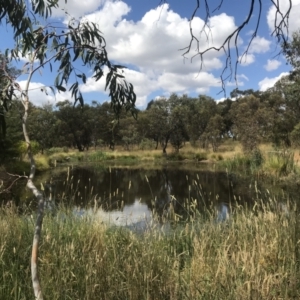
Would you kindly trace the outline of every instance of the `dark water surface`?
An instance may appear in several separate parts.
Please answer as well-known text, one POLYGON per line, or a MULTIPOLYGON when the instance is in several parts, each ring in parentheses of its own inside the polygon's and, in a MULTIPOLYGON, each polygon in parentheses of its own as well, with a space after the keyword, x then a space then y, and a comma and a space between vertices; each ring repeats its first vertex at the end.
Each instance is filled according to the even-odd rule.
MULTIPOLYGON (((62 169, 56 168, 37 177, 36 182, 43 183, 43 187, 48 198, 52 199, 51 203, 62 203, 73 206, 79 215, 98 208, 97 213, 101 218, 117 224, 133 224, 146 219, 150 219, 154 210, 160 217, 171 211, 183 217, 191 212, 187 209, 192 203, 200 212, 209 209, 216 210, 216 218, 222 220, 229 214, 231 205, 252 205, 255 199, 261 199, 263 194, 268 198, 268 191, 266 186, 262 186, 251 179, 246 180, 232 174, 210 170, 202 166, 186 165, 183 168, 177 165, 156 166, 142 168, 113 166, 109 167, 96 164, 92 165, 82 165, 62 169)), ((27 193, 27 201, 33 198, 27 193)))

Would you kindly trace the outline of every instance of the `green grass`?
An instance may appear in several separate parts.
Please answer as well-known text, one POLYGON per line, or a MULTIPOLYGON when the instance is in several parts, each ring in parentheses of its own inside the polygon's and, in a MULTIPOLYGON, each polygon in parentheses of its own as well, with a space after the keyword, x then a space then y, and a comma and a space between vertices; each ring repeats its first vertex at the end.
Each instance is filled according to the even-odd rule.
POLYGON ((270 174, 272 174, 276 176, 277 177, 287 176, 289 175, 297 172, 297 168, 294 159, 294 153, 290 151, 273 151, 268 153, 267 158, 264 165, 264 170, 270 174))
POLYGON ((285 180, 296 175, 299 171, 299 167, 295 161, 293 152, 284 150, 280 151, 270 151, 263 153, 259 150, 258 151, 247 155, 243 154, 237 155, 230 159, 224 160, 219 163, 220 169, 224 168, 230 173, 238 173, 243 175, 247 175, 262 176, 271 178, 276 179, 283 179, 285 180))
MULTIPOLYGON (((190 223, 173 225, 173 230, 164 230, 167 225, 154 223, 143 234, 133 232, 126 228, 108 226, 100 220, 76 217, 66 210, 62 210, 57 216, 46 215, 44 222, 39 264, 41 283, 46 299, 218 299, 300 299, 299 246, 299 214, 295 205, 284 205, 272 200, 267 192, 264 197, 269 199, 266 205, 262 199, 257 198, 254 207, 248 209, 239 207, 233 208, 230 218, 226 222, 216 223, 214 212, 207 212, 206 217, 197 214, 190 223)), ((17 215, 13 208, 7 208, 0 211, 0 299, 33 299, 29 265, 29 261, 34 223, 34 217, 17 215)))

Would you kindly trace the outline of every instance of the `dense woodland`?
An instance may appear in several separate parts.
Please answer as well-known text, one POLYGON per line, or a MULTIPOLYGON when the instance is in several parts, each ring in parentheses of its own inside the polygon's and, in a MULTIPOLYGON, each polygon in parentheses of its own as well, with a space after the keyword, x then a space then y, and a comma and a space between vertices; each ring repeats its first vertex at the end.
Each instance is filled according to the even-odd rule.
MULTIPOLYGON (((121 145, 128 150, 137 145, 142 149, 161 148, 164 153, 168 147, 174 151, 179 151, 187 141, 198 147, 210 148, 217 152, 219 146, 228 138, 236 139, 241 142, 246 152, 252 151, 262 142, 271 142, 275 145, 288 147, 300 144, 300 99, 298 99, 297 86, 291 84, 288 78, 284 78, 273 88, 265 93, 251 90, 241 91, 237 89, 232 92, 230 98, 218 103, 212 98, 204 95, 195 97, 172 95, 167 99, 152 100, 146 109, 138 112, 136 120, 130 113, 122 113, 117 121, 114 113, 109 102, 100 104, 95 101, 91 104, 74 106, 70 101, 59 102, 54 106, 49 104, 42 107, 38 107, 31 105, 28 120, 28 130, 36 151, 43 152, 55 147, 77 148, 80 152, 92 148, 107 147, 114 149, 114 145, 121 145)), ((14 108, 6 112, 6 138, 1 138, 1 147, 7 156, 17 155, 23 148, 20 112, 22 108, 16 100, 13 104, 14 108)))

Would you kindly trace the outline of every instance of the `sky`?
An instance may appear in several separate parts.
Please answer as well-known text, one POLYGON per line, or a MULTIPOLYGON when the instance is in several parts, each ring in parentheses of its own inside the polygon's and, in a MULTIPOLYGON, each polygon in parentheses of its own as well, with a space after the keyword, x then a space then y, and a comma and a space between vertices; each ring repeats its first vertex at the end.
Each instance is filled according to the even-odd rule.
MULTIPOLYGON (((159 0, 68 0, 66 5, 65 0, 60 0, 59 9, 53 11, 54 22, 66 22, 66 11, 71 15, 81 20, 94 22, 98 24, 107 42, 107 50, 109 59, 115 63, 127 66, 125 73, 127 80, 133 84, 137 99, 136 106, 141 109, 145 108, 150 100, 160 97, 168 97, 171 93, 184 94, 195 97, 201 94, 208 95, 218 101, 229 95, 234 88, 259 90, 263 91, 270 87, 290 70, 284 57, 278 54, 280 50, 275 38, 270 35, 274 29, 275 9, 271 0, 264 0, 263 4, 259 30, 250 47, 247 56, 241 56, 245 50, 252 35, 258 15, 258 6, 255 6, 253 15, 248 25, 242 32, 238 41, 239 57, 236 57, 233 43, 231 46, 233 65, 238 58, 237 77, 227 81, 225 87, 226 95, 222 90, 220 76, 225 64, 225 57, 223 52, 211 51, 204 56, 202 67, 199 55, 192 58, 196 53, 196 45, 192 44, 191 51, 184 56, 184 48, 188 46, 190 42, 189 20, 196 6, 197 0, 188 0, 184 1, 170 0, 166 4, 159 0)), ((205 9, 203 0, 192 24, 194 32, 200 42, 200 49, 205 49, 209 46, 220 46, 225 37, 233 31, 239 23, 244 21, 250 6, 250 0, 231 0, 225 1, 220 9, 215 11, 208 20, 210 26, 210 30, 200 34, 205 18, 205 9)), ((69 92, 45 95, 41 90, 41 86, 53 84, 56 75, 46 68, 42 72, 35 75, 30 86, 30 99, 36 106, 71 99, 69 92)), ((92 78, 92 72, 88 70, 87 75, 87 84, 80 87, 86 102, 96 101, 101 102, 109 100, 108 94, 104 91, 105 79, 95 82, 92 78)), ((300 28, 300 19, 297 13, 300 9, 300 0, 292 0, 293 6, 289 20, 289 35, 300 28)), ((0 44, 1 52, 13 45, 10 29, 2 24, 0 30, 2 37, 0 44)), ((220 4, 221 0, 212 0, 207 2, 214 8, 220 4)), ((287 6, 288 0, 280 0, 280 6, 284 11, 287 6)), ((26 76, 22 75, 18 79, 21 86, 25 86, 26 76)), ((25 58, 18 65, 25 63, 25 58)))

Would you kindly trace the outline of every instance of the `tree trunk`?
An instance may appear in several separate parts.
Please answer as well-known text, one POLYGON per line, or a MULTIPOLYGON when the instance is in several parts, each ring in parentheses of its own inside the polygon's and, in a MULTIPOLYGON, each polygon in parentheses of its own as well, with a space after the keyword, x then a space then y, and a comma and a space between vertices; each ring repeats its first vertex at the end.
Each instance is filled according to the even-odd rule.
POLYGON ((35 174, 36 167, 35 162, 31 149, 31 145, 29 137, 27 130, 26 125, 28 114, 29 103, 28 96, 25 96, 25 100, 22 102, 24 106, 24 113, 22 121, 22 125, 25 141, 27 145, 27 151, 30 162, 30 172, 27 183, 27 187, 30 189, 33 194, 37 199, 38 203, 38 208, 34 234, 32 247, 31 264, 31 268, 32 282, 35 298, 35 299, 39 300, 43 299, 41 288, 38 276, 38 252, 39 244, 41 236, 42 225, 44 212, 44 197, 42 193, 37 189, 33 182, 35 174))
POLYGON ((168 135, 162 145, 163 147, 163 154, 166 154, 167 153, 166 150, 168 143, 170 137, 168 135))
POLYGON ((155 150, 159 149, 158 148, 159 141, 158 138, 153 140, 157 143, 156 144, 155 150))

